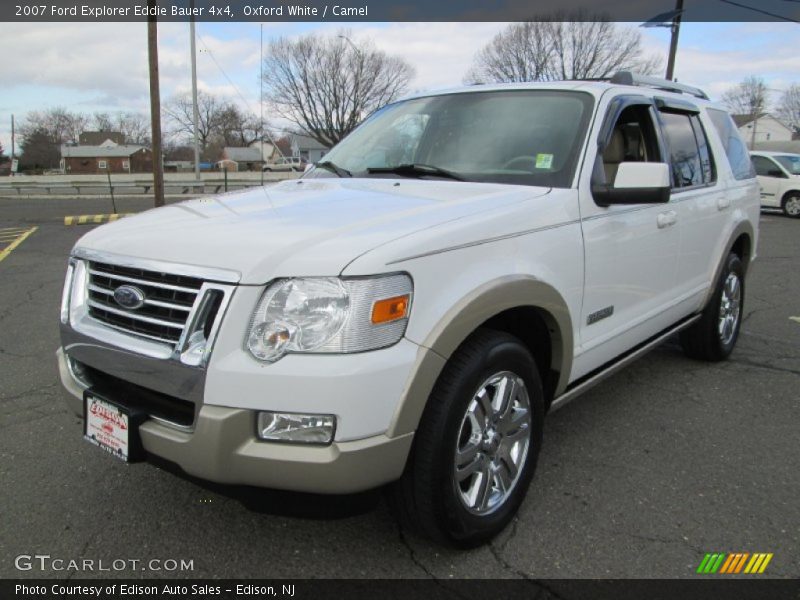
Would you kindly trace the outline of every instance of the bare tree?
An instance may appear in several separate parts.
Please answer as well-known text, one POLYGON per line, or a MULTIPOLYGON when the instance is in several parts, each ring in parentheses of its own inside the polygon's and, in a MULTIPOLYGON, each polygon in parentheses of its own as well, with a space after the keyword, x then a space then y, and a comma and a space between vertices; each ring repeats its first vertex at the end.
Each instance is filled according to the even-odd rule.
POLYGON ((44 135, 54 144, 61 144, 78 140, 79 136, 86 128, 89 122, 89 117, 81 113, 73 113, 61 107, 56 107, 41 111, 32 111, 28 113, 20 128, 20 134, 25 137, 37 132, 37 139, 42 139, 44 135))
POLYGON ((545 79, 547 68, 554 55, 554 45, 549 34, 549 23, 523 22, 510 25, 503 31, 499 33, 477 54, 473 65, 465 79, 468 83, 501 82, 518 82, 537 81, 545 79))
POLYGON ((271 42, 264 60, 264 75, 265 95, 278 115, 290 121, 325 146, 330 147, 348 134, 368 114, 399 97, 407 88, 414 74, 413 68, 404 60, 375 49, 371 42, 349 40, 348 31, 340 31, 334 38, 311 34, 296 39, 280 38, 271 42))
POLYGON ((258 140, 261 130, 259 120, 257 116, 242 111, 239 107, 234 104, 230 103, 220 112, 217 121, 215 133, 221 138, 225 146, 240 147, 245 147, 258 140))
MULTIPOLYGON (((174 96, 167 101, 163 108, 167 123, 166 129, 170 136, 190 139, 194 136, 192 95, 188 93, 174 96)), ((205 149, 211 138, 217 131, 220 115, 227 107, 227 102, 213 95, 200 91, 198 95, 198 133, 201 149, 205 149)))
POLYGON ((723 103, 730 109, 733 114, 745 115, 749 115, 755 118, 766 110, 769 98, 769 94, 767 86, 763 79, 757 76, 748 76, 739 84, 725 92, 721 98, 723 103))
POLYGON ((778 116, 783 122, 792 127, 795 131, 800 132, 800 84, 793 84, 782 93, 776 112, 778 116))
POLYGON ((652 74, 660 68, 661 60, 657 57, 643 55, 640 33, 634 28, 615 25, 606 16, 580 11, 557 12, 542 16, 539 20, 512 24, 496 35, 490 43, 478 52, 465 78, 466 83, 513 82, 605 78, 619 71, 632 71, 642 74, 652 74))
POLYGON ((97 112, 92 115, 90 125, 98 131, 108 131, 119 132, 123 134, 127 144, 148 145, 150 142, 150 127, 149 118, 141 113, 129 112, 108 113, 104 112, 97 112))

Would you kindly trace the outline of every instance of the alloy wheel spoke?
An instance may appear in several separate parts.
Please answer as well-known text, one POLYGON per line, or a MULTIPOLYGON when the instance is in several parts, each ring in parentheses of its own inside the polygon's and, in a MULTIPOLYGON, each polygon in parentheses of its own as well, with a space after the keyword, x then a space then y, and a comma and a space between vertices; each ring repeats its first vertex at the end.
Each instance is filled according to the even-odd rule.
POLYGON ((477 484, 475 498, 473 505, 476 508, 480 510, 485 510, 488 504, 492 489, 491 474, 488 464, 480 473, 480 480, 477 484))
POLYGON ((482 458, 478 453, 478 448, 476 445, 474 452, 471 456, 471 458, 466 459, 456 467, 456 479, 459 483, 471 476, 480 471, 483 466, 483 462, 482 458))

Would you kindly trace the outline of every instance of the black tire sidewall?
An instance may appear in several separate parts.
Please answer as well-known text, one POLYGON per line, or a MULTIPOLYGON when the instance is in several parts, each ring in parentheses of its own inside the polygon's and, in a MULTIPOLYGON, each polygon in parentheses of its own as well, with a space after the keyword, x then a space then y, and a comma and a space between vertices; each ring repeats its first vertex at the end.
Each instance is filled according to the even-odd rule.
POLYGON ((789 214, 786 208, 786 206, 790 200, 796 198, 800 199, 800 194, 794 193, 790 193, 785 196, 782 202, 781 207, 784 215, 790 218, 796 219, 800 218, 800 213, 793 215, 789 214))
POLYGON ((498 342, 491 346, 464 372, 459 374, 458 383, 447 390, 447 405, 437 452, 435 489, 438 493, 437 512, 448 538, 457 545, 467 547, 477 545, 493 537, 507 525, 519 508, 534 473, 543 436, 544 403, 541 382, 532 357, 525 347, 512 336, 505 335, 498 338, 498 342), (489 515, 475 515, 466 510, 457 496, 453 476, 456 443, 464 415, 478 387, 490 377, 501 371, 511 371, 522 378, 528 391, 531 407, 530 445, 522 473, 511 495, 501 507, 489 515))
POLYGON ((745 278, 744 267, 741 260, 737 255, 732 253, 728 257, 724 268, 717 283, 717 288, 713 297, 710 307, 709 317, 712 330, 711 334, 716 336, 718 352, 721 357, 727 357, 733 350, 737 342, 741 326, 745 301, 745 278), (739 279, 740 290, 741 292, 739 313, 734 334, 728 343, 725 345, 719 336, 718 327, 723 289, 726 281, 731 272, 735 272, 739 279))

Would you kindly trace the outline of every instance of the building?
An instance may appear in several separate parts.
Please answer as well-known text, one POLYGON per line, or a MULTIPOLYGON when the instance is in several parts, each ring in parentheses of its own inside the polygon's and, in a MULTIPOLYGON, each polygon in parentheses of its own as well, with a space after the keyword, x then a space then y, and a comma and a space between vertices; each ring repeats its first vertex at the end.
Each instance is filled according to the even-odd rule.
POLYGON ((312 137, 300 134, 292 134, 290 139, 292 156, 303 158, 306 162, 313 163, 318 162, 328 152, 329 148, 325 146, 312 137))
POLYGON ((103 146, 110 142, 117 145, 125 145, 126 140, 124 134, 120 132, 106 131, 98 131, 96 132, 84 132, 79 135, 79 145, 84 146, 103 146))
POLYGON ((229 171, 260 171, 265 161, 262 156, 260 148, 256 146, 248 147, 225 147, 217 164, 222 169, 229 171))
POLYGON ((774 142, 791 141, 794 132, 791 127, 785 124, 768 113, 762 113, 757 120, 753 118, 753 115, 732 115, 741 135, 749 147, 762 142, 774 142), (753 139, 753 132, 755 126, 755 139, 753 139))
POLYGON ((152 153, 150 149, 136 145, 119 145, 108 139, 103 145, 89 145, 73 146, 65 145, 61 147, 61 171, 66 174, 144 173, 151 173, 153 166, 152 153))

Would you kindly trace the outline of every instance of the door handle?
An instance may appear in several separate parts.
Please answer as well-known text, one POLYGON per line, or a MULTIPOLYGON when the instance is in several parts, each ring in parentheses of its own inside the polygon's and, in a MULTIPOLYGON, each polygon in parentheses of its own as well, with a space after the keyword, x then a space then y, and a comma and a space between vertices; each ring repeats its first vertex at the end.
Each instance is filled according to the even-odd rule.
POLYGON ((657 225, 659 229, 663 229, 670 226, 674 225, 677 221, 677 213, 674 211, 665 211, 667 212, 660 213, 657 218, 657 225))
POLYGON ((731 205, 731 201, 729 198, 725 197, 720 197, 717 201, 717 207, 719 211, 727 209, 731 205))

